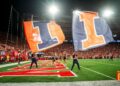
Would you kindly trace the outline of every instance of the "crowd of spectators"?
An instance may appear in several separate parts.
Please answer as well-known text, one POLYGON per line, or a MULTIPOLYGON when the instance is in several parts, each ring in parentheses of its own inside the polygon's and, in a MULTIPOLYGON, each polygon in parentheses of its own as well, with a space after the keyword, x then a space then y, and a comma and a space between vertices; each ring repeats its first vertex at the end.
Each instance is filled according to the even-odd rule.
MULTIPOLYGON (((78 58, 85 59, 101 59, 106 58, 104 59, 113 58, 119 58, 120 56, 120 43, 111 43, 97 48, 91 49, 84 51, 78 51, 78 58)), ((26 48, 16 47, 13 45, 1 44, 0 42, 0 64, 3 63, 13 62, 17 62, 20 58, 22 60, 20 61, 25 61, 29 59, 29 50, 26 46, 26 48)), ((72 43, 64 43, 62 44, 47 50, 43 51, 44 55, 41 56, 46 59, 49 58, 51 58, 53 56, 60 58, 62 58, 66 56, 67 59, 72 58, 72 55, 74 51, 74 48, 72 43)))
MULTIPOLYGON (((111 43, 97 48, 91 49, 84 51, 78 51, 78 57, 84 59, 94 59, 109 58, 119 58, 120 56, 120 43, 111 43)), ((46 55, 51 56, 53 56, 56 52, 57 56, 62 56, 65 51, 67 56, 68 57, 72 56, 72 55, 74 51, 74 49, 73 44, 64 43, 64 44, 58 46, 50 49, 46 51, 45 52, 46 55)))
POLYGON ((14 46, 10 46, 6 44, 0 44, 0 64, 5 63, 12 62, 16 62, 21 59, 21 61, 25 61, 28 60, 28 54, 26 49, 15 48, 14 46))
POLYGON ((6 36, 8 35, 6 34, 8 33, 0 32, 0 64, 12 62, 18 62, 18 60, 24 61, 28 60, 28 49, 26 45, 22 45, 25 43, 21 43, 19 37, 17 40, 16 36, 12 35, 12 38, 10 34, 9 35, 8 40, 6 36))

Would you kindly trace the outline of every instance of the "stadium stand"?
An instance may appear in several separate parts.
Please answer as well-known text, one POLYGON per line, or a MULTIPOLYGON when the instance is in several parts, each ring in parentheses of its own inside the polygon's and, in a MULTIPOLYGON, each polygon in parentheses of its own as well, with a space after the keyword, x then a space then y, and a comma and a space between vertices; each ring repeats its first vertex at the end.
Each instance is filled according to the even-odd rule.
MULTIPOLYGON (((1 35, 5 33, 1 33, 0 38, 0 63, 14 62, 18 61, 18 54, 20 54, 20 58, 21 57, 23 61, 28 60, 29 56, 28 57, 29 53, 29 49, 28 46, 24 47, 23 48, 23 44, 19 44, 19 46, 16 46, 16 44, 12 43, 9 42, 9 44, 5 44, 4 36, 1 35)), ((119 58, 120 56, 120 43, 109 43, 109 44, 96 48, 85 51, 79 51, 78 54, 79 59, 108 59, 119 58)), ((45 54, 40 56, 44 58, 41 58, 39 58, 43 60, 45 58, 46 59, 51 59, 52 56, 58 56, 55 58, 61 58, 59 59, 63 58, 64 51, 65 53, 66 51, 67 59, 71 58, 73 51, 74 53, 74 48, 72 43, 64 42, 64 43, 56 47, 54 47, 45 51, 42 52, 45 54)))

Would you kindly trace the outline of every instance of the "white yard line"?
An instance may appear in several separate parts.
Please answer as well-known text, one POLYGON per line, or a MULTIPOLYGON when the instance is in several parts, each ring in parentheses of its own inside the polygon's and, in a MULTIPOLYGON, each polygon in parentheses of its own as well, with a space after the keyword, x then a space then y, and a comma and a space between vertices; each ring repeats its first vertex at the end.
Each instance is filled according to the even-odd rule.
MULTIPOLYGON (((12 64, 8 64, 0 65, 0 68, 11 66, 19 64, 17 63, 10 63, 12 64)), ((25 62, 21 62, 21 64, 26 63, 31 61, 23 61, 25 62)))
POLYGON ((81 66, 81 67, 85 69, 93 72, 100 75, 107 77, 111 79, 116 80, 116 78, 112 77, 102 73, 88 68, 81 66))
POLYGON ((77 77, 77 74, 76 74, 72 71, 64 64, 62 62, 60 63, 64 65, 64 68, 65 66, 67 70, 68 69, 75 75, 72 77, 77 77))

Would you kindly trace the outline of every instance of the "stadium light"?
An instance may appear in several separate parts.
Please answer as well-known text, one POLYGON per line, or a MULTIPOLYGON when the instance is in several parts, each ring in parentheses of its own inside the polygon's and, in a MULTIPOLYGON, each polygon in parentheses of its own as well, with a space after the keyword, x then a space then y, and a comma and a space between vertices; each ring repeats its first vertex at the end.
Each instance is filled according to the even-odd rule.
POLYGON ((54 17, 59 11, 58 7, 55 5, 51 5, 49 8, 49 13, 54 17))
POLYGON ((79 15, 80 11, 78 10, 74 10, 73 13, 76 13, 74 14, 79 15))
POLYGON ((106 9, 106 11, 105 9, 102 15, 102 16, 107 18, 111 17, 114 13, 112 10, 108 9, 106 9))

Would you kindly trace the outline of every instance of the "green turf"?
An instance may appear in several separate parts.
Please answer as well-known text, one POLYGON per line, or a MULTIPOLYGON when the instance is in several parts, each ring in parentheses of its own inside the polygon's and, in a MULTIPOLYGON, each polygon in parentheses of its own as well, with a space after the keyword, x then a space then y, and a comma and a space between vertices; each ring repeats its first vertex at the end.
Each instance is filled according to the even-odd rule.
MULTIPOLYGON (((78 70, 77 66, 75 64, 74 70, 73 68, 73 72, 77 74, 77 77, 65 77, 49 76, 31 76, 33 77, 29 76, 13 77, 0 77, 0 82, 67 82, 71 81, 69 82, 76 81, 86 81, 101 80, 112 80, 111 78, 104 76, 100 74, 98 74, 92 71, 89 71, 92 70, 96 71, 98 72, 114 78, 116 78, 116 73, 119 69, 120 72, 120 59, 116 59, 112 61, 108 59, 80 59, 79 62, 82 67, 81 66, 81 70, 78 70), (89 70, 88 70, 84 68, 88 68, 89 70)), ((72 64, 72 60, 66 60, 68 61, 64 64, 70 69, 72 64)), ((1 68, 0 67, 0 72, 3 71, 8 71, 8 69, 14 67, 18 65, 16 65, 14 66, 7 67, 1 68)), ((63 60, 62 62, 64 63, 63 60)))
POLYGON ((19 65, 17 64, 10 66, 0 68, 0 72, 9 71, 11 71, 8 69, 15 67, 23 65, 30 63, 31 62, 26 62, 28 63, 24 63, 19 65))

